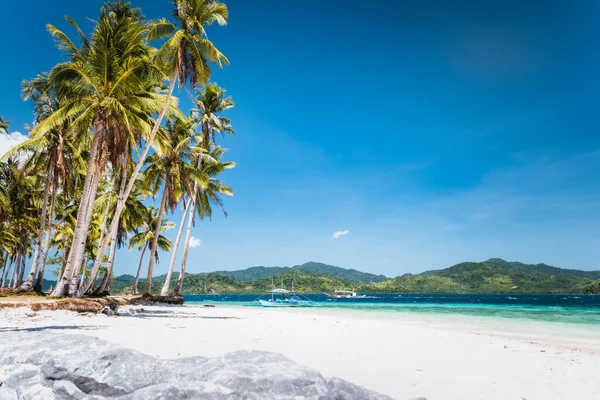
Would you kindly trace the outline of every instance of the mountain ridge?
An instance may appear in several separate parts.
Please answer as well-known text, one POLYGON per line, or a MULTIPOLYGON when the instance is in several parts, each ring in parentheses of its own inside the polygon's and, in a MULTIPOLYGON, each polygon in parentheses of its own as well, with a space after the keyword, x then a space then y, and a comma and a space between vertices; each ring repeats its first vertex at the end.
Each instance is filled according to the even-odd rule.
MULTIPOLYGON (((308 293, 316 293, 344 288, 349 288, 365 293, 552 293, 596 293, 599 287, 600 271, 586 271, 570 269, 563 269, 543 264, 526 264, 518 262, 511 262, 498 258, 493 258, 480 262, 464 262, 439 270, 428 271, 418 274, 405 274, 392 278, 329 265, 321 263, 311 262, 292 267, 251 267, 245 270, 231 271, 219 271, 197 274, 187 274, 182 293, 254 293, 268 291, 270 282, 274 279, 278 284, 282 279, 288 287, 294 279, 296 290, 308 293)), ((118 277, 110 283, 114 291, 124 290, 133 283, 130 275, 125 279, 118 277)), ((155 290, 163 285, 165 274, 154 278, 153 286, 155 290)), ((172 281, 176 281, 178 275, 176 272, 172 281)), ((145 280, 141 279, 140 288, 145 280)))
POLYGON ((378 275, 360 271, 353 269, 348 269, 318 262, 309 261, 303 264, 296 265, 291 267, 276 267, 254 266, 243 270, 225 271, 214 271, 214 273, 232 277, 241 281, 249 281, 259 279, 267 278, 275 275, 293 270, 299 270, 309 272, 319 273, 333 276, 337 278, 347 280, 351 282, 360 284, 380 282, 391 278, 382 275, 378 275))

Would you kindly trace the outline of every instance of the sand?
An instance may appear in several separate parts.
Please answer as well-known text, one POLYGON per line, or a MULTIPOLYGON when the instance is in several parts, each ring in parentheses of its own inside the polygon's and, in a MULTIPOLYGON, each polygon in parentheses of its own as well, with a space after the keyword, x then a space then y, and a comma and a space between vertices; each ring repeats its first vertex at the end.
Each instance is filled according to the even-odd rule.
POLYGON ((251 307, 143 307, 145 312, 134 314, 141 306, 121 308, 132 314, 126 316, 82 315, 65 311, 45 311, 35 313, 25 308, 0 310, 0 341, 3 331, 32 329, 94 336, 160 358, 175 358, 191 356, 218 356, 235 350, 250 349, 279 352, 299 363, 316 369, 328 377, 338 377, 398 399, 425 397, 429 400, 468 399, 579 399, 598 399, 600 395, 600 333, 594 330, 543 322, 524 322, 486 318, 349 312, 341 310, 311 309, 267 309, 251 307))

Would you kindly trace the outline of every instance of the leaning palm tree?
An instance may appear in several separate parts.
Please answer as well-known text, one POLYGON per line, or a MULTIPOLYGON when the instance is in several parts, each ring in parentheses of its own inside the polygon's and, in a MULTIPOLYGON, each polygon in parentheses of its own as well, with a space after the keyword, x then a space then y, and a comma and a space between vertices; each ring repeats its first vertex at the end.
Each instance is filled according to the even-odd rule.
POLYGON ((163 109, 178 114, 174 102, 156 91, 161 85, 163 74, 151 60, 152 49, 145 42, 148 26, 123 3, 116 2, 103 8, 93 33, 89 39, 82 32, 74 21, 68 18, 79 34, 81 47, 77 47, 65 33, 49 24, 48 28, 68 57, 68 61, 57 65, 51 72, 48 78, 51 85, 56 88, 59 98, 64 99, 62 105, 33 129, 32 136, 38 136, 69 121, 81 135, 93 135, 74 235, 65 270, 52 295, 62 296, 73 292, 76 281, 72 277, 80 270, 94 201, 100 179, 108 161, 117 170, 123 163, 130 144, 137 146, 143 138, 148 138, 154 126, 153 114, 163 109))
MULTIPOLYGON (((189 193, 194 183, 206 184, 207 180, 190 162, 196 149, 191 146, 194 134, 193 125, 190 121, 178 119, 174 121, 168 121, 164 134, 158 139, 156 144, 157 152, 146 159, 148 167, 144 172, 144 182, 147 187, 152 187, 155 195, 162 188, 162 197, 159 204, 158 220, 160 221, 166 209, 175 210, 186 189, 189 193)), ((150 257, 145 292, 150 294, 155 255, 157 249, 157 243, 160 226, 157 221, 154 239, 150 248, 150 257)))
MULTIPOLYGON (((126 200, 130 194, 156 136, 159 131, 162 121, 166 114, 177 82, 180 88, 189 83, 193 88, 198 83, 205 84, 211 76, 210 62, 214 62, 220 67, 228 63, 227 59, 213 44, 208 38, 205 28, 215 22, 221 25, 227 24, 228 12, 227 7, 222 3, 216 0, 173 0, 176 7, 173 14, 178 23, 174 24, 164 19, 153 23, 146 38, 149 42, 167 38, 165 42, 157 53, 155 60, 166 76, 170 76, 170 83, 163 106, 148 137, 124 191, 124 195, 119 199, 109 231, 115 233, 118 225, 118 219, 125 206, 126 200)), ((104 239, 100 246, 99 255, 105 254, 111 234, 104 239)))
MULTIPOLYGON (((103 279, 93 294, 100 294, 109 291, 110 281, 114 267, 114 261, 117 247, 121 248, 125 245, 129 232, 134 231, 145 224, 149 212, 147 207, 142 203, 145 198, 145 192, 141 187, 142 182, 138 179, 138 185, 140 188, 136 191, 137 195, 131 196, 127 199, 126 206, 120 218, 119 224, 117 232, 112 241, 109 253, 107 267, 103 279)), ((113 201, 110 205, 110 211, 113 211, 118 199, 113 197, 113 201)), ((92 282, 95 280, 96 275, 94 274, 89 277, 92 282)))
MULTIPOLYGON (((198 97, 196 101, 196 106, 191 113, 193 120, 201 129, 199 144, 200 147, 205 150, 209 149, 211 145, 215 144, 215 133, 220 132, 223 136, 225 132, 233 136, 234 132, 229 119, 220 114, 234 106, 233 100, 229 97, 225 97, 226 91, 214 83, 210 83, 205 89, 198 92, 198 97)), ((189 200, 185 205, 182 218, 176 239, 166 279, 161 290, 161 295, 166 295, 169 291, 171 275, 173 271, 177 253, 184 225, 187 218, 193 218, 194 209, 199 188, 197 184, 193 187, 189 200)), ((202 171, 202 157, 197 157, 197 168, 202 171)), ((186 235, 185 249, 189 248, 190 235, 186 235)))
MULTIPOLYGON (((129 248, 136 247, 140 250, 142 250, 138 267, 133 287, 133 294, 138 294, 138 283, 145 253, 148 247, 151 246, 154 239, 156 225, 160 222, 160 232, 164 232, 175 227, 174 223, 170 222, 164 217, 159 222, 157 210, 156 211, 152 205, 148 209, 146 220, 139 231, 129 239, 129 248)), ((172 244, 170 240, 161 234, 159 234, 157 242, 158 248, 164 251, 169 251, 172 244)), ((159 263, 159 256, 157 251, 155 254, 155 261, 159 263)))
POLYGON ((202 219, 212 217, 212 205, 216 205, 220 207, 224 214, 227 215, 221 196, 233 196, 233 192, 229 186, 223 181, 215 178, 226 170, 235 167, 235 163, 221 160, 226 150, 219 146, 210 150, 207 157, 204 153, 198 156, 203 158, 203 162, 199 163, 202 167, 202 173, 209 177, 207 186, 197 186, 195 192, 190 208, 190 214, 187 227, 183 257, 180 271, 175 291, 176 295, 180 293, 184 280, 192 228, 196 213, 202 219))
MULTIPOLYGON (((52 225, 59 182, 63 190, 62 196, 67 196, 72 188, 68 181, 72 175, 67 171, 77 169, 81 172, 85 167, 76 143, 72 142, 73 133, 66 122, 61 126, 43 132, 37 136, 33 137, 12 149, 6 154, 9 155, 30 148, 33 154, 27 159, 25 166, 32 175, 45 176, 43 201, 41 207, 40 224, 30 272, 26 280, 18 290, 23 291, 32 291, 35 285, 36 291, 41 292, 41 283, 43 279, 44 269, 50 235, 49 229, 52 225), (39 271, 40 276, 34 286, 34 280, 39 271)), ((45 75, 40 75, 32 80, 23 82, 23 99, 31 99, 34 105, 35 119, 35 124, 39 123, 49 116, 54 110, 60 108, 60 104, 45 75)))
POLYGON ((0 208, 0 220, 2 227, 14 240, 11 252, 15 258, 11 280, 11 287, 15 288, 21 285, 24 276, 26 259, 31 252, 34 237, 39 223, 37 212, 41 195, 39 187, 40 182, 38 177, 29 175, 24 169, 21 162, 17 156, 11 156, 4 162, 0 163, 0 182, 3 194, 7 198, 9 206, 0 208))

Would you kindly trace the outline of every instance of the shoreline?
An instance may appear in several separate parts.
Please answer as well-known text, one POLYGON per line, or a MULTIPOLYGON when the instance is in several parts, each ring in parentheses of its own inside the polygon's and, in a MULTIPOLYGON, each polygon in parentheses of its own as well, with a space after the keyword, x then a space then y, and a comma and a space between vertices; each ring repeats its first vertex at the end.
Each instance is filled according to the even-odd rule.
POLYGON ((194 356, 215 357, 238 350, 259 350, 280 353, 295 362, 315 369, 327 377, 337 377, 397 399, 425 398, 429 400, 444 399, 593 399, 600 390, 600 337, 577 336, 548 331, 548 323, 518 327, 502 324, 495 330, 478 319, 442 318, 378 315, 343 314, 321 309, 269 309, 246 307, 184 305, 180 306, 127 306, 120 309, 120 317, 74 313, 65 311, 47 311, 33 312, 21 308, 0 310, 0 331, 45 330, 68 334, 82 334, 103 339, 163 360, 194 356))

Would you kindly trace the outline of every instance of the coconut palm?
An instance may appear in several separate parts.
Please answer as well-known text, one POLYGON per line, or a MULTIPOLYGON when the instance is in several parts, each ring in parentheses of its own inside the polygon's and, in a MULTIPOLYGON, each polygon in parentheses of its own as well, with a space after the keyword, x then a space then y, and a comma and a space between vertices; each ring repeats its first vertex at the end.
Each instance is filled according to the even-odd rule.
POLYGON ((224 214, 227 215, 221 196, 232 196, 233 192, 229 186, 223 181, 215 178, 226 170, 235 167, 235 163, 221 160, 226 150, 219 146, 211 149, 208 155, 201 153, 198 157, 202 158, 203 162, 197 162, 197 164, 202 165, 202 173, 209 178, 206 186, 197 185, 190 209, 190 214, 187 227, 183 257, 179 276, 175 291, 176 294, 180 293, 184 280, 192 228, 196 214, 202 219, 212 217, 212 205, 216 205, 220 207, 224 214))
POLYGON ((2 116, 0 116, 0 133, 4 133, 4 134, 8 133, 8 129, 10 121, 7 121, 2 118, 2 116))
MULTIPOLYGON (((150 206, 144 223, 140 231, 138 232, 129 239, 129 248, 136 247, 140 250, 142 250, 133 288, 133 294, 138 294, 138 283, 145 253, 148 247, 151 246, 155 235, 155 227, 159 221, 158 217, 158 213, 153 206, 150 206)), ((172 244, 170 240, 161 234, 158 236, 157 247, 164 251, 170 251, 172 244)), ((167 218, 163 218, 160 221, 160 232, 164 232, 175 227, 174 223, 169 222, 167 218)), ((155 261, 159 263, 159 255, 157 251, 155 254, 155 261)))
MULTIPOLYGON (((185 192, 191 192, 194 183, 207 184, 207 178, 197 170, 190 162, 197 148, 192 147, 194 131, 192 121, 178 119, 173 121, 168 121, 162 135, 157 139, 156 148, 157 152, 147 158, 147 168, 144 172, 144 178, 145 186, 153 188, 154 195, 162 189, 162 197, 159 204, 158 219, 160 221, 166 209, 174 210, 185 192)), ((149 293, 151 289, 154 262, 157 245, 158 235, 156 234, 150 248, 150 257, 145 292, 149 293)), ((157 222, 155 233, 159 231, 160 227, 157 222)))
POLYGON ((41 202, 38 177, 28 175, 22 166, 18 156, 12 156, 0 164, 0 183, 10 206, 0 210, 0 228, 7 231, 7 236, 10 235, 11 250, 15 259, 13 263, 13 275, 10 282, 13 288, 20 286, 23 280, 26 259, 30 253, 33 242, 31 238, 35 235, 38 224, 37 213, 38 207, 41 202))
MULTIPOLYGON (((41 207, 40 224, 30 272, 26 280, 20 288, 21 291, 29 291, 34 289, 34 281, 39 269, 39 276, 35 284, 36 290, 40 293, 50 236, 49 229, 52 225, 57 191, 60 183, 63 191, 63 196, 67 196, 72 192, 73 188, 69 178, 73 175, 68 172, 74 169, 82 171, 85 167, 79 150, 72 141, 73 134, 67 123, 53 129, 41 132, 38 136, 33 137, 12 149, 7 154, 8 156, 29 149, 32 153, 25 163, 25 167, 31 175, 45 176, 43 201, 41 207)), ((31 99, 34 105, 35 124, 39 123, 49 116, 54 110, 60 108, 55 92, 51 89, 46 75, 40 75, 35 78, 22 84, 24 100, 31 99)))
POLYGON ((198 96, 195 102, 195 107, 191 112, 193 120, 201 127, 201 136, 202 134, 201 144, 202 148, 208 149, 211 144, 215 146, 215 133, 234 135, 234 131, 231 125, 231 121, 220 114, 225 111, 234 107, 235 104, 230 96, 226 96, 226 90, 220 87, 215 83, 211 83, 203 90, 198 91, 198 96))
MULTIPOLYGON (((177 25, 163 19, 152 24, 147 37, 148 42, 169 37, 157 53, 155 60, 162 68, 166 76, 170 76, 170 85, 162 108, 148 137, 125 189, 124 194, 119 200, 109 232, 115 232, 118 225, 118 219, 125 206, 125 202, 132 190, 136 179, 143 165, 169 107, 175 86, 178 81, 180 88, 188 83, 193 87, 198 83, 205 84, 210 77, 211 71, 209 63, 212 61, 221 67, 228 62, 227 58, 216 48, 208 38, 205 28, 215 22, 221 25, 226 25, 228 14, 227 8, 223 3, 213 0, 174 0, 175 7, 174 14, 177 25)), ((99 254, 104 254, 108 245, 109 236, 102 243, 99 250, 99 254)))
POLYGON ((73 240, 64 274, 58 282, 52 295, 63 295, 73 291, 73 276, 80 268, 94 201, 101 176, 108 162, 117 170, 123 162, 131 145, 137 146, 143 138, 148 138, 154 124, 152 113, 158 113, 166 103, 166 109, 178 114, 174 103, 166 100, 166 96, 157 92, 161 86, 162 74, 151 60, 151 49, 145 42, 148 26, 122 1, 104 6, 94 31, 88 40, 73 20, 67 19, 78 32, 82 45, 78 48, 65 33, 50 25, 48 29, 68 56, 69 60, 54 67, 48 78, 51 85, 56 88, 59 99, 64 99, 60 107, 33 129, 32 136, 38 136, 69 121, 81 135, 93 135, 73 240))
MULTIPOLYGON (((218 132, 222 134, 227 133, 233 135, 234 133, 230 120, 222 116, 221 113, 233 107, 234 104, 231 98, 225 96, 226 91, 214 83, 210 83, 205 89, 198 92, 198 97, 196 101, 196 108, 191 111, 194 122, 200 126, 201 132, 199 144, 202 149, 209 149, 211 145, 215 143, 215 133, 218 132)), ((190 199, 186 205, 182 218, 177 236, 166 279, 161 290, 161 295, 166 295, 169 290, 171 276, 173 271, 176 257, 184 225, 187 218, 192 219, 198 190, 198 185, 194 185, 190 199)), ((185 248, 184 252, 187 257, 187 251, 191 237, 188 233, 186 236, 185 248)), ((202 157, 197 157, 197 169, 202 170, 202 157)), ((191 221, 189 230, 191 232, 191 221)))
MULTIPOLYGON (((138 189, 133 192, 138 194, 129 197, 126 202, 126 206, 120 218, 117 232, 112 241, 105 273, 103 279, 94 294, 100 294, 109 291, 110 280, 114 266, 114 261, 117 247, 121 248, 126 244, 128 235, 131 231, 135 232, 140 227, 144 225, 146 221, 149 212, 147 207, 143 203, 142 199, 146 197, 145 192, 142 188, 142 181, 138 179, 138 189)), ((110 206, 110 210, 113 211, 116 205, 118 198, 114 198, 110 206)), ((89 278, 92 283, 96 276, 94 272, 89 278)))

